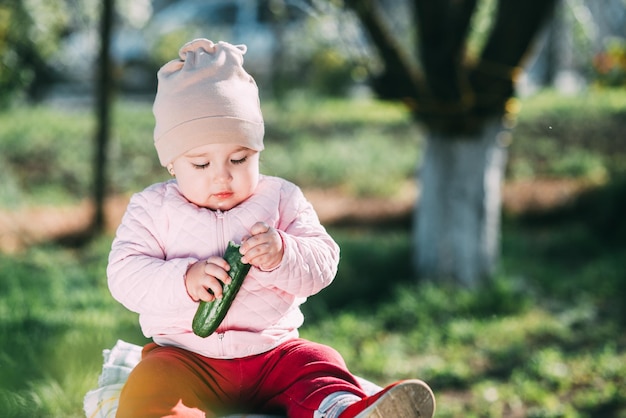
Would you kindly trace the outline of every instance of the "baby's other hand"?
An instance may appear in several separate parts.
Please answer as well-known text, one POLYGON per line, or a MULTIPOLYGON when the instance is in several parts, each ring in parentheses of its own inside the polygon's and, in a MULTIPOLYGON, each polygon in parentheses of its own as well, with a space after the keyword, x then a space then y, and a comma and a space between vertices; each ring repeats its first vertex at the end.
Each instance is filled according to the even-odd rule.
POLYGON ((193 264, 187 271, 185 282, 187 292, 194 301, 201 301, 209 302, 222 297, 223 289, 222 284, 228 284, 232 281, 227 271, 231 269, 229 265, 222 257, 213 256, 205 260, 201 260, 193 264))
POLYGON ((266 271, 272 270, 278 266, 282 260, 284 252, 283 243, 281 236, 275 228, 269 226, 264 222, 256 222, 251 229, 251 236, 244 238, 240 250, 243 257, 241 261, 252 265, 266 271))

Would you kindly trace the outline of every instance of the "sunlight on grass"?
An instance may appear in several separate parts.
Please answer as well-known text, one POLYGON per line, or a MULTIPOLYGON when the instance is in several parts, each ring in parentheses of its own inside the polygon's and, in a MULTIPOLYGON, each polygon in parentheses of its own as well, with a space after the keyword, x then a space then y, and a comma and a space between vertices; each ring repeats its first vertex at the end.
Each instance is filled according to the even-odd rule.
POLYGON ((594 118, 601 115, 608 115, 623 112, 626 108, 626 95, 623 89, 617 88, 614 89, 592 88, 576 96, 568 95, 564 95, 555 90, 543 90, 539 93, 522 99, 522 107, 520 115, 520 119, 539 120, 559 114, 562 122, 570 121, 581 112, 594 118))
MULTIPOLYGON (((325 99, 296 94, 280 102, 268 100, 262 104, 266 125, 264 169, 269 174, 282 176, 308 187, 333 187, 355 195, 388 196, 418 169, 424 145, 422 133, 403 104, 366 99, 325 99)), ((615 171, 626 172, 625 151, 620 141, 622 131, 619 123, 626 108, 623 91, 589 91, 575 100, 549 91, 522 100, 523 107, 510 150, 509 179, 567 176, 602 182, 613 177, 615 171)), ((17 107, 0 113, 0 162, 6 174, 0 188, 0 206, 18 208, 22 205, 72 203, 90 196, 95 130, 94 117, 90 109, 40 107, 17 107)), ((131 193, 169 177, 157 160, 152 139, 154 124, 150 103, 120 100, 115 104, 109 154, 110 193, 131 193)))
POLYGON ((623 145, 622 123, 626 109, 626 95, 623 89, 590 90, 578 96, 565 96, 553 91, 545 91, 522 100, 522 109, 518 118, 518 123, 513 132, 514 139, 510 148, 510 158, 508 170, 508 178, 514 179, 525 178, 559 177, 576 178, 597 183, 605 183, 613 176, 626 173, 626 149, 623 145))
POLYGON ((279 128, 290 130, 297 130, 307 127, 323 127, 332 129, 335 125, 361 125, 366 124, 393 125, 402 124, 411 119, 407 107, 399 103, 389 102, 383 102, 367 99, 357 99, 353 100, 339 99, 317 98, 309 94, 301 94, 297 93, 280 102, 272 101, 266 101, 262 103, 262 109, 266 123, 271 126, 275 125, 279 128))
POLYGON ((266 152, 262 156, 263 172, 287 178, 305 188, 339 188, 349 195, 364 196, 390 196, 397 192, 407 180, 413 178, 419 154, 418 139, 417 135, 408 135, 398 138, 388 138, 375 128, 319 138, 303 135, 287 143, 267 144, 266 152))
POLYGON ((3 273, 0 283, 0 340, 12 343, 3 345, 0 354, 0 368, 3 377, 0 381, 0 408, 6 417, 82 417, 82 401, 85 393, 96 386, 102 363, 102 350, 112 346, 118 338, 139 343, 143 341, 138 329, 137 318, 114 301, 107 291, 104 269, 111 237, 104 237, 91 246, 79 251, 48 246, 36 247, 17 257, 0 255, 0 269, 3 273))
MULTIPOLYGON (((341 282, 307 301, 314 315, 308 315, 301 336, 332 345, 338 350, 355 373, 383 385, 402 378, 418 377, 429 381, 439 398, 439 417, 456 417, 460 411, 483 411, 478 416, 496 417, 516 411, 522 416, 561 416, 567 418, 591 417, 598 408, 626 409, 626 401, 620 389, 626 382, 626 356, 615 319, 604 316, 582 295, 581 299, 567 297, 567 303, 560 303, 558 287, 537 298, 540 282, 516 284, 517 280, 507 275, 477 292, 411 281, 407 267, 401 260, 408 249, 408 233, 391 230, 365 233, 354 230, 337 231, 342 247, 342 281, 367 289, 372 294, 367 298, 356 297, 341 282), (341 304, 327 303, 334 298, 341 298, 341 304), (369 253, 371 266, 362 259, 369 253)), ((95 387, 102 362, 102 349, 111 347, 118 338, 141 345, 145 341, 139 331, 136 317, 114 301, 107 291, 103 272, 111 237, 104 238, 80 250, 49 246, 34 247, 20 256, 0 256, 0 271, 4 272, 0 286, 0 339, 12 342, 0 348, 0 366, 3 376, 0 386, 0 407, 9 416, 82 417, 82 400, 85 393, 95 387)), ((528 251, 514 255, 550 267, 551 260, 528 251)), ((567 278, 568 286, 575 286, 582 277, 571 273, 567 278)))

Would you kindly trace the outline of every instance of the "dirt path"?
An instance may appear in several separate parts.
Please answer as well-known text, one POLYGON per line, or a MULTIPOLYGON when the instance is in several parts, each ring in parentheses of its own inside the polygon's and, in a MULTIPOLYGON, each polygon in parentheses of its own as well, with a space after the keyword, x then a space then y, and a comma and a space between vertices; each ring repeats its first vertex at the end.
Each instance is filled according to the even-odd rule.
MULTIPOLYGON (((93 213, 93 207, 88 201, 78 205, 61 207, 40 207, 24 208, 17 211, 0 211, 0 251, 7 253, 14 253, 22 250, 30 245, 50 241, 56 241, 80 235, 88 226, 93 213)), ((351 223, 372 223, 389 222, 409 219, 413 207, 419 195, 418 186, 409 183, 394 198, 354 198, 333 190, 305 190, 305 194, 315 207, 323 224, 328 225, 351 223)), ((530 210, 540 210, 558 206, 570 201, 582 191, 590 187, 573 180, 544 180, 540 181, 522 181, 505 184, 503 188, 503 209, 510 213, 519 213, 530 210)), ((106 208, 107 220, 107 230, 111 232, 117 227, 128 203, 128 197, 117 196, 108 200, 106 208)))

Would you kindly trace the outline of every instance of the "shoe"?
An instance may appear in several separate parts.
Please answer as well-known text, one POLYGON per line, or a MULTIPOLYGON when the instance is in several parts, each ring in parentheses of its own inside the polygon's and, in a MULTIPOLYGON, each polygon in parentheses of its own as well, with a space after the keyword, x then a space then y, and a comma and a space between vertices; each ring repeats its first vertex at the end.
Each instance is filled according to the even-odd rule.
POLYGON ((376 394, 362 399, 351 405, 345 410, 341 414, 339 418, 432 418, 435 411, 435 398, 433 393, 427 384, 420 380, 415 379, 400 381, 388 386, 376 394))

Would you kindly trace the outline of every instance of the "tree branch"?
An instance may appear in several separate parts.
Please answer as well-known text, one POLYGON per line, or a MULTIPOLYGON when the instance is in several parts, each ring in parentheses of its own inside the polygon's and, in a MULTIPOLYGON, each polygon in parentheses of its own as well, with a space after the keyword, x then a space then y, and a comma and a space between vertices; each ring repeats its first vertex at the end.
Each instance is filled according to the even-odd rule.
POLYGON ((512 96, 516 79, 521 72, 521 67, 526 56, 530 50, 530 46, 539 30, 553 11, 556 0, 527 0, 523 1, 499 0, 494 25, 477 64, 470 72, 470 81, 473 91, 477 93, 476 113, 481 115, 501 111, 506 101, 512 96))
POLYGON ((424 95, 424 82, 420 74, 385 24, 381 15, 376 9, 374 0, 346 0, 345 4, 354 11, 364 27, 367 31, 372 42, 375 46, 385 64, 385 73, 373 81, 375 90, 385 99, 401 99, 412 102, 417 102, 424 95))
POLYGON ((418 27, 417 33, 420 57, 431 94, 439 101, 463 101, 463 85, 465 81, 462 69, 465 50, 465 42, 469 28, 470 21, 476 6, 476 0, 414 0, 415 19, 418 27))

